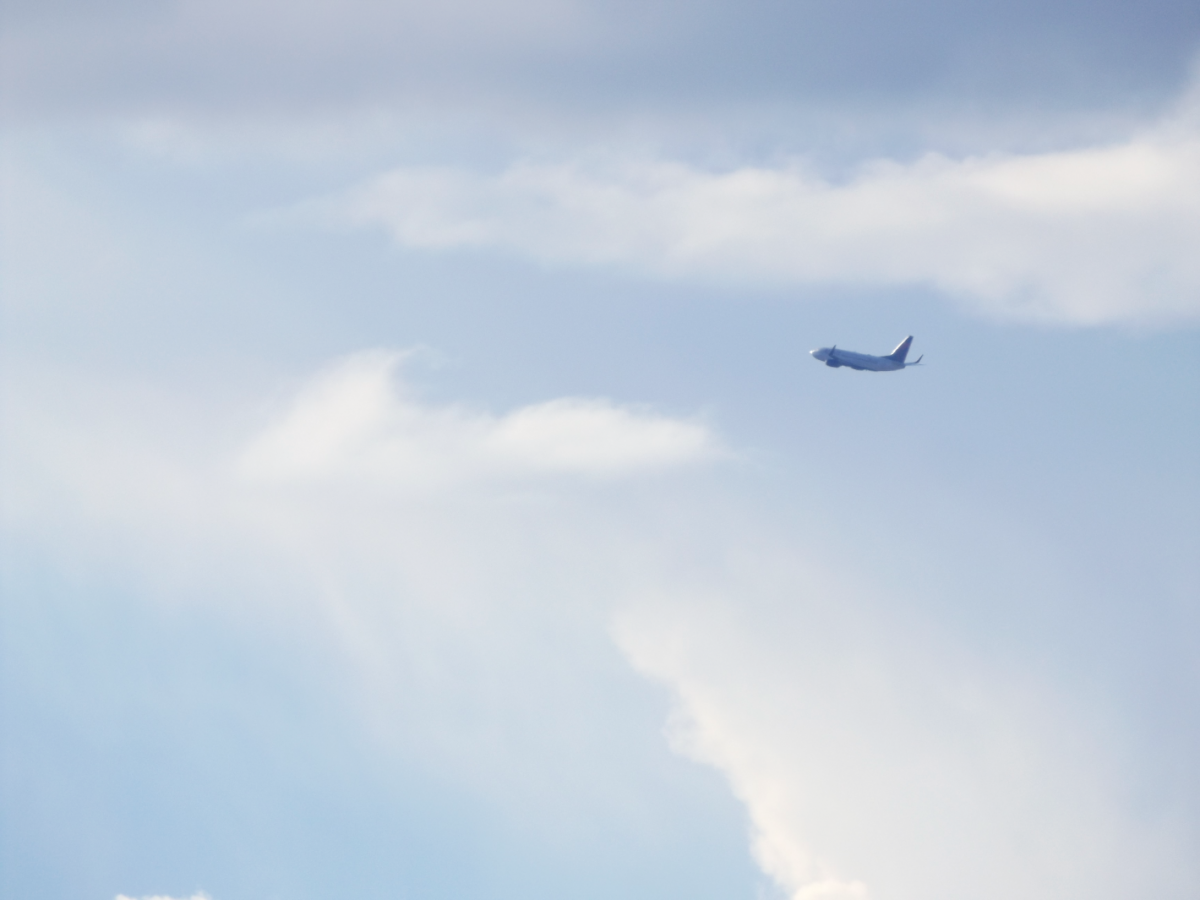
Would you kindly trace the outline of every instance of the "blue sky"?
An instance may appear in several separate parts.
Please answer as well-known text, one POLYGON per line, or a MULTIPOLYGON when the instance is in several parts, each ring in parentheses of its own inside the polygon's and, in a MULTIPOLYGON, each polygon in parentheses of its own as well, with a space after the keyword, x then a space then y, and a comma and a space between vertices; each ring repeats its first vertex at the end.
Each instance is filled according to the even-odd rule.
POLYGON ((1194 4, 614 3, 520 0, 497 3, 62 3, 9 6, 3 32, 2 442, 2 882, 4 896, 239 900, 412 897, 857 899, 1194 897, 1200 885, 1200 788, 1193 761, 1200 738, 1200 265, 1200 103, 1195 71, 1200 19, 1194 4), (830 370, 806 355, 818 345, 885 353, 909 332, 925 365, 893 375, 830 370))

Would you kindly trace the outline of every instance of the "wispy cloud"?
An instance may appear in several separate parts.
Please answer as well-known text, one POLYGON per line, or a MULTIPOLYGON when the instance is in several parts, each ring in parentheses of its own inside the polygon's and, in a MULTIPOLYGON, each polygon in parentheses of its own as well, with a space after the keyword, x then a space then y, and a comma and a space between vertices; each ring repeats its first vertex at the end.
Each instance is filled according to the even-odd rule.
POLYGON ((437 487, 468 480, 562 474, 613 477, 714 459, 723 453, 713 433, 701 422, 670 417, 600 399, 564 398, 527 406, 499 416, 452 406, 436 407, 421 404, 406 393, 394 373, 404 354, 371 350, 348 357, 327 368, 300 392, 287 413, 253 440, 240 459, 237 469, 243 477, 257 482, 352 480, 380 486, 437 487))
POLYGON ((1193 251, 1200 237, 1200 129, 1185 115, 1121 143, 1023 156, 998 154, 960 159, 931 154, 911 163, 881 160, 863 166, 845 182, 823 179, 797 163, 774 167, 748 166, 716 173, 676 161, 589 156, 560 162, 518 162, 496 175, 454 167, 399 167, 336 199, 316 202, 321 214, 361 225, 384 227, 403 246, 435 250, 461 248, 499 251, 554 265, 610 266, 645 275, 749 285, 930 285, 986 314, 1000 317, 1088 324, 1193 319, 1200 315, 1200 262, 1193 251))

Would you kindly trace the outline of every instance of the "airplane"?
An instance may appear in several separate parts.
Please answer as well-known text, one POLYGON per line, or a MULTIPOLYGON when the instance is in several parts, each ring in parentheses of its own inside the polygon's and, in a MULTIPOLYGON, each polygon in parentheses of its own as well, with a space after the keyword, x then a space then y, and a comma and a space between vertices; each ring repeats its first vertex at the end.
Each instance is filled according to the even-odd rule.
POLYGON ((914 362, 905 362, 905 358, 913 340, 913 336, 906 337, 888 356, 875 356, 837 349, 835 345, 829 348, 820 348, 809 352, 813 357, 831 367, 845 366, 856 370, 889 371, 900 370, 908 366, 919 365, 924 354, 914 362))

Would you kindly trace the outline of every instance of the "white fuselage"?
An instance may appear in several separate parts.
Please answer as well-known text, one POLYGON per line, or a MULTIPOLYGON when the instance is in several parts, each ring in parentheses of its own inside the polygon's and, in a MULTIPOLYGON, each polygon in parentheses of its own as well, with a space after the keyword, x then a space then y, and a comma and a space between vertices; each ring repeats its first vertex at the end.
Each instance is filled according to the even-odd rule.
POLYGON ((859 370, 882 371, 891 371, 905 368, 905 362, 886 357, 865 354, 833 348, 821 348, 810 352, 814 358, 832 367, 844 366, 859 370))

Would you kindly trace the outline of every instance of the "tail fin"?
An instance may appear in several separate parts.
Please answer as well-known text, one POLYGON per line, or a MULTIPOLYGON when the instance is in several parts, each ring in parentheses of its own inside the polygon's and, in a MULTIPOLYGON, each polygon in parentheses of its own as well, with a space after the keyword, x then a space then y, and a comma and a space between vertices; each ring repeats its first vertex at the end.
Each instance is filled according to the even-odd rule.
POLYGON ((910 335, 903 340, 893 351, 887 358, 897 362, 903 363, 905 360, 914 337, 910 335))

